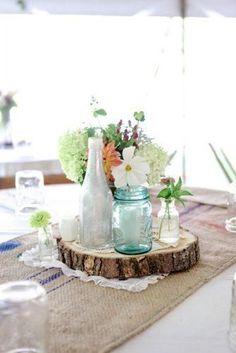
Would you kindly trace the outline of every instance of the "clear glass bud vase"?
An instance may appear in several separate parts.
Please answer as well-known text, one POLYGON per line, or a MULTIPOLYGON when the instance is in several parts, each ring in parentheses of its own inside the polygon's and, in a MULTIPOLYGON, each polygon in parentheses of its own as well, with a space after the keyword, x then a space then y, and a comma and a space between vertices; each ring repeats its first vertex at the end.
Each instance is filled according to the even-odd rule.
POLYGON ((52 228, 51 223, 50 225, 38 229, 38 238, 39 252, 39 256, 41 261, 47 261, 52 260, 55 253, 56 247, 56 240, 53 236, 52 228))
POLYGON ((176 243, 179 239, 179 213, 175 206, 175 200, 171 199, 170 200, 164 199, 162 200, 161 201, 161 208, 159 212, 158 213, 158 222, 157 226, 158 232, 158 240, 165 243, 172 244, 176 243))

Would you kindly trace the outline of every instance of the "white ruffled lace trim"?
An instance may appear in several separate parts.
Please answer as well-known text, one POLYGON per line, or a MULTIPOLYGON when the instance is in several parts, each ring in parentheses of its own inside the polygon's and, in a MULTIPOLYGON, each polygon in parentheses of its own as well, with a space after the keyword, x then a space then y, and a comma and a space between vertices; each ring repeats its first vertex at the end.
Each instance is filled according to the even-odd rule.
POLYGON ((127 290, 133 292, 139 292, 146 289, 149 286, 147 285, 156 283, 167 276, 167 274, 159 275, 153 275, 145 277, 137 278, 132 278, 125 280, 113 279, 109 279, 99 276, 88 276, 87 273, 77 270, 70 269, 67 265, 57 260, 57 253, 55 250, 55 255, 53 260, 49 261, 39 261, 38 245, 30 250, 25 251, 18 260, 25 263, 25 265, 33 267, 58 268, 62 270, 63 274, 69 277, 73 276, 78 278, 84 282, 88 282, 93 281, 97 285, 110 288, 127 290))

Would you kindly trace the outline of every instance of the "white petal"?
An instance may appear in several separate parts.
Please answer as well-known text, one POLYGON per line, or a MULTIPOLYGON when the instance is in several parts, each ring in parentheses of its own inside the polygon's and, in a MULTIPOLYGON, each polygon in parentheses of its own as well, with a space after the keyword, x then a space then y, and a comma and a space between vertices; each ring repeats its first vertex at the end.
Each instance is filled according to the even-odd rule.
POLYGON ((147 182, 147 178, 146 174, 142 173, 138 171, 136 171, 132 174, 134 174, 136 178, 139 182, 139 184, 145 184, 143 183, 147 182))
POLYGON ((112 166, 112 174, 113 172, 117 173, 121 171, 124 171, 125 169, 126 164, 123 162, 121 162, 123 163, 118 166, 112 166))
POLYGON ((132 159, 134 154, 135 148, 134 146, 129 146, 131 147, 124 148, 123 152, 122 156, 123 154, 123 159, 127 162, 128 162, 132 159))
POLYGON ((148 174, 150 172, 150 168, 149 164, 144 160, 146 159, 137 156, 135 156, 132 160, 132 164, 131 164, 134 170, 142 171, 143 173, 148 174), (141 158, 141 160, 139 159, 141 158))
POLYGON ((133 160, 138 161, 136 162, 140 163, 144 161, 146 162, 146 159, 144 157, 135 155, 133 158, 133 160))
POLYGON ((117 188, 122 187, 127 185, 127 181, 126 174, 125 172, 124 174, 120 175, 119 176, 115 178, 114 184, 117 188))
POLYGON ((127 174, 127 181, 128 185, 140 185, 140 181, 134 173, 130 172, 128 173, 127 174))
POLYGON ((126 171, 125 170, 125 166, 122 164, 118 166, 112 168, 112 174, 115 179, 120 177, 121 175, 125 175, 126 171))

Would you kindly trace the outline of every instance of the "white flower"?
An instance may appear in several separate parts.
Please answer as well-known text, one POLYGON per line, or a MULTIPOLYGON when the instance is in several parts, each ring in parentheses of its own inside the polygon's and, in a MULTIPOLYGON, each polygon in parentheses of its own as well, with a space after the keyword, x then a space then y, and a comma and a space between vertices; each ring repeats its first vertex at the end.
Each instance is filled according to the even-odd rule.
POLYGON ((148 180, 146 174, 149 174, 150 169, 148 164, 143 157, 138 156, 134 156, 135 147, 131 146, 131 147, 124 148, 123 153, 123 160, 121 165, 112 168, 112 173, 115 180, 114 184, 117 188, 129 185, 139 185, 144 183, 148 180))

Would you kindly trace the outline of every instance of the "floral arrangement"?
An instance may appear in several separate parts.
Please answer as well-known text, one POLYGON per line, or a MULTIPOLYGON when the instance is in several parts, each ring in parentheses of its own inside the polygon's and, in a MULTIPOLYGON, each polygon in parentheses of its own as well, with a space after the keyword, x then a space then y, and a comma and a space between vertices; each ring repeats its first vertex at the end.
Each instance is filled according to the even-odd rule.
POLYGON ((184 205, 183 196, 191 196, 193 195, 190 191, 182 189, 182 180, 180 176, 178 180, 175 184, 175 179, 172 177, 164 177, 160 180, 162 185, 164 185, 164 188, 158 193, 157 198, 162 198, 166 200, 164 201, 170 202, 174 200, 178 201, 184 205))
POLYGON ((51 215, 48 211, 42 210, 38 210, 32 214, 29 221, 32 228, 34 228, 38 229, 38 240, 39 252, 39 256, 42 257, 45 255, 45 257, 50 256, 52 256, 51 250, 52 252, 55 246, 55 241, 50 225, 51 227, 51 215))
MULTIPOLYGON (((117 187, 142 184, 147 181, 151 186, 159 181, 160 177, 164 170, 168 161, 168 156, 166 152, 163 148, 152 142, 152 139, 146 136, 140 124, 146 119, 143 111, 135 112, 130 120, 129 119, 126 125, 122 119, 117 124, 111 123, 104 127, 101 126, 100 118, 107 115, 106 110, 98 108, 98 102, 93 98, 91 103, 93 116, 96 120, 97 125, 102 131, 104 144, 103 155, 104 170, 108 183, 113 184, 117 187)), ((67 132, 59 138, 59 158, 62 167, 68 179, 82 184, 85 177, 88 153, 88 138, 95 136, 96 131, 96 127, 91 126, 67 132)))
POLYGON ((32 228, 37 228, 37 229, 41 228, 45 228, 49 225, 51 218, 51 216, 49 212, 42 210, 40 210, 33 213, 30 218, 30 224, 32 228))
POLYGON ((0 119, 0 125, 5 126, 6 126, 10 119, 10 111, 12 108, 17 106, 16 101, 15 103, 14 97, 15 93, 11 92, 4 94, 0 91, 0 110, 1 114, 0 119))
POLYGON ((158 213, 158 239, 162 242, 172 243, 172 244, 177 242, 179 238, 179 216, 178 212, 172 204, 173 201, 178 201, 184 205, 183 197, 192 195, 192 193, 187 190, 182 189, 182 180, 180 177, 176 183, 174 178, 170 177, 161 177, 161 183, 165 187, 158 193, 157 197, 164 200, 163 206, 158 213))

